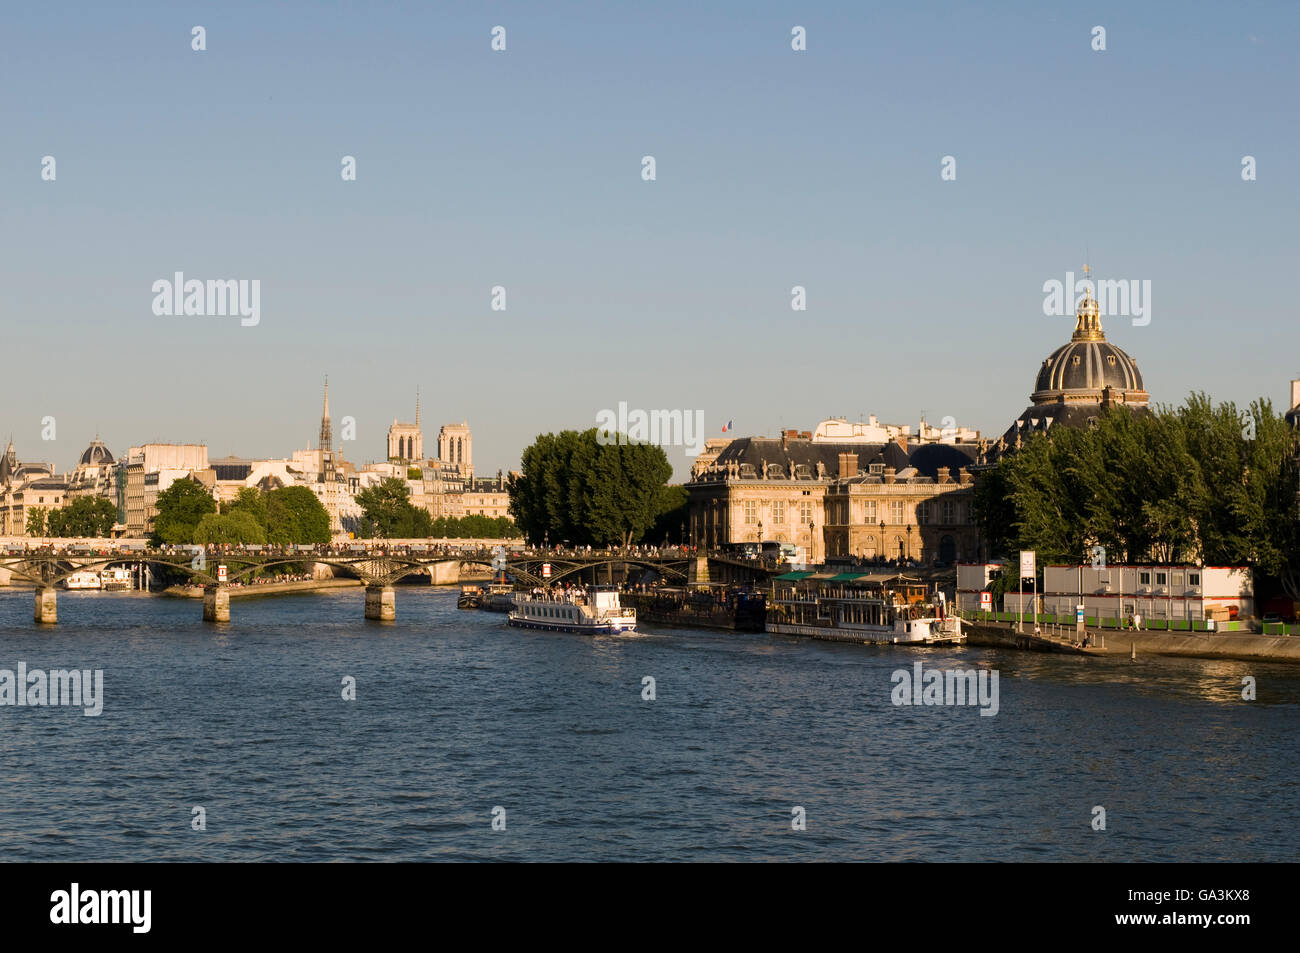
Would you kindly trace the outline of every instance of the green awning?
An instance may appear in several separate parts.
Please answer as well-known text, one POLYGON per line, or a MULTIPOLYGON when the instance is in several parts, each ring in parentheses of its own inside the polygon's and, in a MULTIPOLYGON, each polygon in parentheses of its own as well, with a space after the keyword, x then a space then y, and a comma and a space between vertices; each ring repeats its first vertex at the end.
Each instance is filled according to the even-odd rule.
POLYGON ((774 577, 775 581, 796 581, 801 580, 809 576, 815 575, 814 571, 797 571, 787 573, 774 577))
POLYGON ((831 577, 829 581, 839 581, 844 582, 866 577, 866 573, 843 572, 831 577))

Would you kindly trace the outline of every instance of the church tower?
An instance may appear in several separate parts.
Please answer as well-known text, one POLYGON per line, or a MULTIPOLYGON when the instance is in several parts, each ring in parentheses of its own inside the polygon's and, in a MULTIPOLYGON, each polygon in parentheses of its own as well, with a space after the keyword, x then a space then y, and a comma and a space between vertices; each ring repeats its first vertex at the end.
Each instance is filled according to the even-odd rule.
POLYGON ((421 416, 419 392, 417 387, 415 424, 398 422, 395 418, 388 432, 388 452, 387 457, 390 462, 404 464, 408 466, 417 465, 424 459, 421 423, 421 416))

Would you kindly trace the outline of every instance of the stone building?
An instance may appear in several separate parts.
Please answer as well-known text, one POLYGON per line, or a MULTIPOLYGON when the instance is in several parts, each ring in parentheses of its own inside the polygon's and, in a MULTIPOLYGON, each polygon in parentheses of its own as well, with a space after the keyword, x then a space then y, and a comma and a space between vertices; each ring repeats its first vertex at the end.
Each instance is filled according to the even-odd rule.
POLYGON ((748 437, 732 441, 711 464, 695 473, 687 484, 692 544, 709 549, 736 543, 772 541, 795 544, 809 561, 819 562, 830 556, 939 561, 941 552, 952 560, 979 547, 970 501, 973 484, 967 468, 980 459, 979 446, 971 443, 908 444, 904 435, 883 444, 837 443, 814 439, 812 433, 791 430, 776 438, 748 437))
POLYGON ((125 482, 126 535, 134 537, 148 536, 153 530, 157 497, 178 479, 194 478, 204 482, 198 474, 207 473, 206 486, 215 493, 216 474, 210 470, 206 444, 145 444, 129 448, 124 466, 125 482))
POLYGON ((11 439, 5 453, 0 458, 0 536, 26 536, 28 515, 35 509, 50 510, 61 508, 68 500, 69 480, 58 477, 52 464, 20 462, 11 439))

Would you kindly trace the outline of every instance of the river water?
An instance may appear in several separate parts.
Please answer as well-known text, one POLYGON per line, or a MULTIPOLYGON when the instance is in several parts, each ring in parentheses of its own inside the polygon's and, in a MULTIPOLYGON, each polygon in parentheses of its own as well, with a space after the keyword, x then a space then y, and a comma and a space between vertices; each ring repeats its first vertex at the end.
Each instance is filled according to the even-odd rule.
POLYGON ((9 860, 1163 860, 1196 861, 1294 860, 1300 842, 1300 667, 1275 663, 1054 656, 975 648, 912 649, 834 644, 767 635, 667 628, 601 639, 508 629, 502 615, 457 610, 453 588, 398 587, 396 623, 365 622, 360 590, 233 601, 230 625, 203 624, 200 603, 135 594, 59 593, 59 625, 35 627, 31 591, 0 590, 0 669, 103 669, 103 711, 95 718, 74 707, 0 706, 0 848, 9 860), (998 671, 998 713, 990 718, 971 706, 895 706, 893 672, 926 668, 998 671), (1257 700, 1242 701, 1242 677, 1256 678, 1257 700), (646 676, 654 678, 655 700, 642 699, 646 676), (1094 830, 1095 807, 1105 808, 1105 830, 1094 830), (355 701, 342 698, 347 677, 355 679, 355 701), (794 808, 803 808, 804 830, 793 830, 794 808), (199 807, 207 829, 192 829, 199 807))

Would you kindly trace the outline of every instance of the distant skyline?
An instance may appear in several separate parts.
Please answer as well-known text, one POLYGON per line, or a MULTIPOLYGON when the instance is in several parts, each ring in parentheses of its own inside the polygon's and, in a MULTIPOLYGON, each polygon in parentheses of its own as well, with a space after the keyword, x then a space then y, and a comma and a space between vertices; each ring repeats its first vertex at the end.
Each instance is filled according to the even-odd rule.
MULTIPOLYGON (((283 457, 317 439, 323 378, 329 376, 336 445, 354 462, 382 459, 391 419, 412 420, 419 387, 427 449, 442 423, 469 421, 478 475, 513 469, 537 432, 591 428, 605 407, 703 410, 706 436, 771 434, 837 416, 907 423, 947 417, 995 439, 1025 407, 1040 362, 1071 335, 1073 317, 1043 315, 1043 283, 1090 264, 1099 277, 1151 281, 1151 323, 1105 319, 1106 336, 1136 359, 1153 403, 1179 403, 1194 389, 1243 405, 1263 395, 1285 410, 1289 380, 1300 375, 1294 281, 1300 196, 1300 4, 1096 3, 1083 8, 1026 2, 875 9, 852 3, 759 3, 742 3, 417 5, 210 4, 26 5, 6 10, 0 194, 5 212, 0 439, 12 433, 20 456, 70 468, 97 432, 115 454, 144 441, 205 442, 212 456, 283 457), (260 281, 260 320, 154 314, 152 284, 179 271, 192 278, 260 281), (356 417, 357 441, 339 443, 339 420, 356 417), (807 311, 791 311, 793 286, 806 287, 807 311), (56 418, 58 441, 40 440, 44 417, 56 418), (356 181, 341 180, 342 157, 356 157, 356 181), (807 50, 791 50, 793 26, 807 29, 807 50), (956 157, 956 180, 940 179, 942 157, 956 157), (192 26, 205 27, 206 51, 191 50, 192 26), (1091 49, 1093 26, 1106 27, 1106 51, 1091 49), (1242 157, 1255 157, 1257 180, 1242 181, 1242 157), (506 51, 490 49, 495 25, 506 27, 506 51), (656 157, 656 181, 641 179, 644 155, 656 157), (506 288, 507 310, 491 310, 493 287, 506 288), (43 156, 57 161, 55 181, 42 180, 43 156)), ((679 481, 691 460, 668 447, 679 481)))

